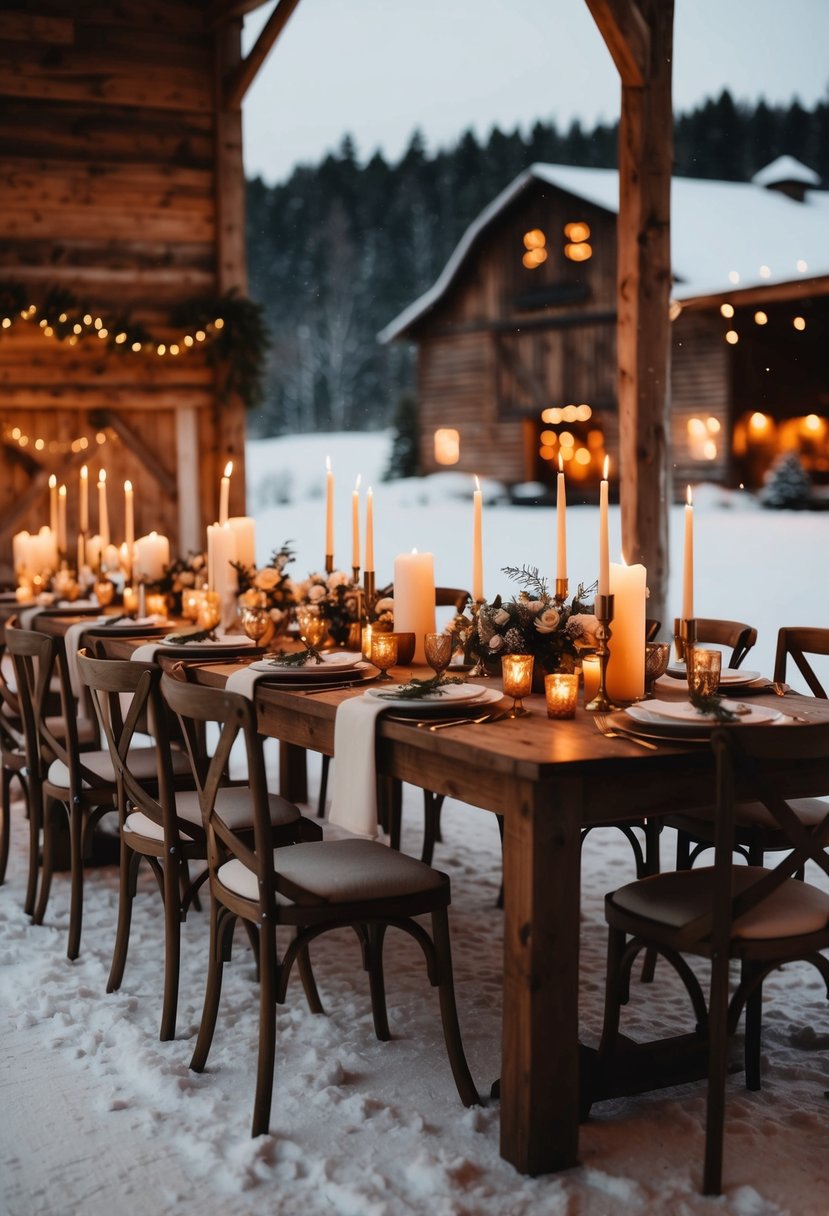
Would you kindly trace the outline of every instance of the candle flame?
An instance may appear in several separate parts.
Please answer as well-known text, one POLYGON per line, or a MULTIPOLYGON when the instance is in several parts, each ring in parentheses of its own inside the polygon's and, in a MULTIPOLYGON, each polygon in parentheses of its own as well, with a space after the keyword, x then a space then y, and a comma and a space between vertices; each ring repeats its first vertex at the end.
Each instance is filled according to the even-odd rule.
POLYGON ((480 484, 478 475, 475 475, 475 487, 476 491, 480 491, 480 484))
POLYGON ((106 482, 106 470, 102 468, 99 472, 98 484, 102 484, 106 482))
POLYGON ((57 480, 56 475, 52 474, 49 478, 48 483, 50 490, 56 488, 57 484, 57 480))
POLYGON ((228 478, 231 476, 233 469, 233 461, 228 461, 225 466, 224 473, 224 477, 228 478))
POLYGON ((153 530, 149 533, 150 538, 154 538, 158 535, 157 531, 153 530))
POLYGON ((58 489, 58 495, 65 498, 67 494, 67 488, 63 483, 58 489))
POLYGON ((691 487, 689 484, 686 489, 686 503, 689 507, 693 505, 692 492, 691 487))
POLYGON ((361 483, 361 474, 358 474, 355 483, 355 493, 359 492, 360 487, 361 483))
POLYGON ((326 472, 331 472, 331 461, 330 454, 326 456, 325 464, 326 472))
POLYGON ((373 499, 373 489, 370 485, 367 491, 367 496, 371 496, 373 499))
POLYGON ((133 489, 132 484, 130 480, 125 480, 124 485, 124 489, 125 493, 131 493, 133 489))
POLYGON ((415 548, 412 549, 412 554, 417 554, 418 552, 419 551, 415 548))
POLYGON ((83 465, 80 470, 80 476, 82 480, 88 480, 88 470, 87 465, 83 465))
POLYGON ((605 457, 603 469, 603 480, 607 481, 609 473, 609 457, 607 454, 605 457))
POLYGON ((559 472, 562 473, 564 472, 564 465, 563 456, 560 451, 558 457, 558 462, 559 472))

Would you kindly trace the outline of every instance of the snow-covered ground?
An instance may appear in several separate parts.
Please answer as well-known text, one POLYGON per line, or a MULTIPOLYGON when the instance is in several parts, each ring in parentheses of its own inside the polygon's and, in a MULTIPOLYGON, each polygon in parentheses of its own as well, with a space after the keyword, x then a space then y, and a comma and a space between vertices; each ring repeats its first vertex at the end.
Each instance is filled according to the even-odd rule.
MULTIPOLYGON (((142 878, 124 985, 117 994, 105 995, 118 897, 113 869, 88 872, 82 958, 71 964, 64 958, 69 897, 65 875, 56 878, 46 924, 35 928, 22 913, 26 827, 16 804, 10 872, 0 891, 0 1213, 4 1216, 111 1216, 244 1216, 264 1212, 288 1216, 598 1216, 720 1213, 724 1216, 826 1216, 829 1179, 825 1142, 829 1010, 817 973, 796 964, 768 981, 764 1030, 764 1090, 748 1094, 736 1076, 729 1087, 724 1197, 710 1201, 699 1196, 705 1086, 691 1086, 598 1106, 581 1133, 581 1167, 558 1176, 524 1179, 498 1158, 498 1105, 466 1111, 460 1107, 444 1055, 434 994, 425 981, 417 947, 393 934, 386 940, 391 1043, 373 1039, 367 988, 354 935, 342 931, 314 944, 315 966, 327 1017, 311 1016, 295 982, 281 1011, 271 1136, 249 1139, 256 1035, 256 988, 242 935, 229 968, 209 1070, 199 1077, 187 1069, 200 1014, 207 939, 206 914, 191 914, 183 930, 181 997, 177 1038, 159 1043, 161 908, 150 879, 142 878)), ((376 490, 378 580, 390 578, 393 556, 414 546, 434 551, 439 582, 467 586, 470 576, 471 494, 467 479, 384 485, 387 438, 355 435, 260 442, 249 449, 250 510, 257 516, 259 560, 288 538, 296 544, 298 577, 323 564, 322 498, 325 454, 332 454, 341 519, 358 471, 376 490)), ((770 514, 712 490, 697 494, 697 613, 750 620, 761 632, 750 666, 769 672, 779 624, 823 623, 829 514, 770 514)), ((470 1065, 482 1092, 497 1075, 499 1060, 501 916, 494 906, 500 871, 498 833, 493 815, 449 801, 435 863, 453 878, 452 926, 457 995, 470 1065)), ((601 899, 633 873, 630 851, 619 832, 592 833, 584 851, 581 1008, 584 1037, 594 1041, 601 1018, 605 938, 601 899)), ((485 515, 485 586, 489 595, 512 590, 500 567, 524 563, 553 568, 554 519, 547 509, 488 506, 485 515)), ((627 1028, 649 1036, 691 1027, 686 1003, 662 968, 651 988, 634 987, 627 1028)), ((597 557, 596 510, 573 507, 568 514, 572 580, 594 578, 597 557)), ((404 849, 418 853, 422 818, 418 791, 406 789, 404 849)), ((341 566, 350 559, 350 531, 344 526, 335 543, 341 566)), ((672 509, 672 537, 681 542, 681 508, 672 509)), ((678 607, 678 584, 671 586, 672 612, 678 607)))

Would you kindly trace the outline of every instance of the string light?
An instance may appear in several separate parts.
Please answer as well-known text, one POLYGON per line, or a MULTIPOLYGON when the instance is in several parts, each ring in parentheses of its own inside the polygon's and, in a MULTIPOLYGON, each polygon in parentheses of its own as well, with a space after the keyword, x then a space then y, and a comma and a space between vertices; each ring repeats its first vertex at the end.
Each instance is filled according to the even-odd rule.
POLYGON ((12 426, 4 421, 0 421, 0 439, 8 446, 15 446, 23 450, 31 447, 38 452, 48 451, 52 454, 74 454, 85 451, 94 443, 101 448, 113 438, 105 431, 97 431, 92 441, 86 434, 70 440, 51 440, 47 443, 42 437, 31 438, 16 425, 12 426))

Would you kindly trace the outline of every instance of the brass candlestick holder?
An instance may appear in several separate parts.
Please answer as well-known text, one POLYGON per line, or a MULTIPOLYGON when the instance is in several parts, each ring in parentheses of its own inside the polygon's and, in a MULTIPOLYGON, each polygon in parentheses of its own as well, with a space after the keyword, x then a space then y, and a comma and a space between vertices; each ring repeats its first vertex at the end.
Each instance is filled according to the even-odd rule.
POLYGON ((328 553, 325 557, 325 570, 326 574, 331 575, 334 571, 334 559, 333 554, 328 553))
POLYGON ((619 708, 608 697, 606 687, 606 675, 610 652, 611 623, 614 615, 614 595, 597 595, 594 608, 597 621, 596 636, 596 653, 599 659, 600 671, 599 685, 596 695, 584 708, 591 712, 609 712, 619 708))
POLYGON ((376 597, 375 570, 364 570, 363 575, 363 591, 366 617, 370 622, 373 613, 376 597))
POLYGON ((352 566, 352 582, 355 587, 359 585, 360 579, 360 566, 352 566))
POLYGON ((559 608, 567 599, 569 588, 569 580, 566 578, 556 578, 555 583, 555 587, 554 600, 559 608))
POLYGON ((674 635, 676 655, 678 660, 687 664, 687 651, 693 648, 696 642, 696 620, 692 618, 676 618, 674 624, 674 635))

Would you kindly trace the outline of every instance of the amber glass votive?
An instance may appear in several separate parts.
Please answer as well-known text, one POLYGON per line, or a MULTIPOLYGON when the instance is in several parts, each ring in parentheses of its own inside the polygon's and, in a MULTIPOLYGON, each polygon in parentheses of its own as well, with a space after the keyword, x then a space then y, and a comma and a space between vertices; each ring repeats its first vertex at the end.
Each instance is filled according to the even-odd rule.
POLYGON ((123 607, 126 614, 131 615, 137 615, 139 599, 137 589, 132 586, 126 585, 123 591, 123 607))
POLYGON ((364 659, 371 660, 371 648, 373 632, 373 627, 370 623, 362 627, 361 636, 361 652, 364 659))
POLYGON ((502 673, 504 694, 518 698, 530 694, 532 687, 533 664, 534 660, 532 655, 506 655, 502 657, 502 673))
POLYGON ((577 707, 579 678, 577 673, 550 673, 545 676, 545 695, 548 718, 562 719, 574 717, 577 707))
POLYGON ((386 673, 388 669, 397 663, 398 655, 398 637, 392 633, 379 633, 373 632, 371 640, 371 662, 382 671, 381 679, 390 679, 386 673))
POLYGON ((583 704, 587 706, 598 694, 601 676, 601 661, 597 655, 586 655, 582 661, 583 689, 583 704))

